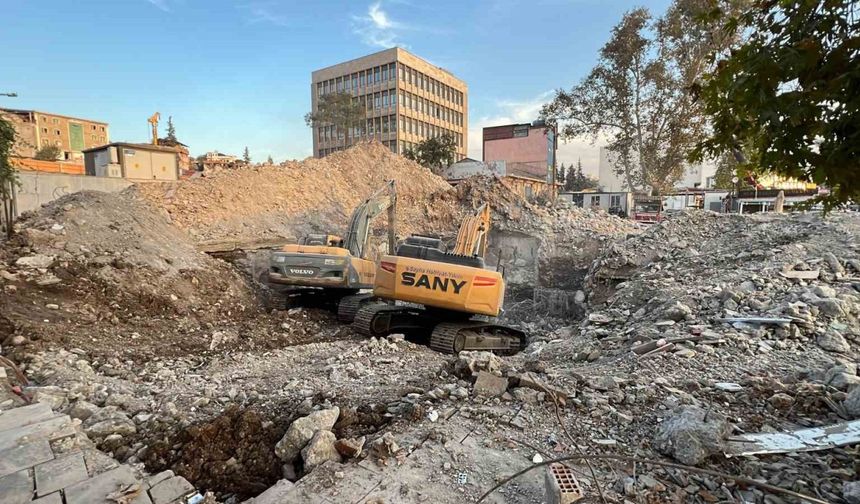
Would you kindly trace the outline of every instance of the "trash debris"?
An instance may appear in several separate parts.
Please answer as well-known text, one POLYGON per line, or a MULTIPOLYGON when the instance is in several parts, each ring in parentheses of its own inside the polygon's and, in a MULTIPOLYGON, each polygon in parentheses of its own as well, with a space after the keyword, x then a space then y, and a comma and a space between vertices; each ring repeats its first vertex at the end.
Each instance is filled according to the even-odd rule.
POLYGON ((860 443, 860 420, 786 432, 758 433, 727 437, 725 456, 736 456, 825 450, 836 447, 860 443))

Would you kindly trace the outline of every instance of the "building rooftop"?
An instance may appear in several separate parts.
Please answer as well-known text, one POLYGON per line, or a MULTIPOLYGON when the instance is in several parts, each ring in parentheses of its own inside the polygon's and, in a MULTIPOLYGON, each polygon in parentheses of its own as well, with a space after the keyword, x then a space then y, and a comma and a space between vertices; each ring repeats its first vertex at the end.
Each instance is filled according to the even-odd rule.
POLYGON ((386 53, 392 53, 392 58, 396 58, 399 51, 421 60, 432 66, 438 70, 447 74, 454 79, 460 82, 465 86, 465 82, 446 69, 433 64, 424 58, 404 49, 400 47, 393 47, 369 54, 368 54, 315 70, 312 72, 312 76, 317 73, 326 71, 338 66, 350 63, 370 57, 386 53))
POLYGON ((103 145, 83 150, 84 153, 100 150, 113 146, 120 147, 132 148, 141 150, 145 150, 176 153, 177 151, 176 147, 160 146, 144 143, 116 142, 112 142, 103 145))
POLYGON ((0 108, 0 111, 15 114, 40 114, 69 119, 88 122, 107 126, 109 124, 107 122, 99 121, 71 116, 54 113, 28 109, 20 109, 0 108))

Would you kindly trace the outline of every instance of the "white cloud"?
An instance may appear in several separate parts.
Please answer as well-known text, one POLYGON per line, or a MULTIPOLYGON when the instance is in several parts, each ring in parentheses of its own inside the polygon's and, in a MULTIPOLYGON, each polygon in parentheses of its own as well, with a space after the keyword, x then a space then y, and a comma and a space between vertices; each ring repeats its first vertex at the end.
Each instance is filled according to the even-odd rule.
MULTIPOLYGON (((470 119, 468 156, 478 160, 482 159, 482 129, 486 127, 518 123, 530 123, 538 118, 541 107, 551 99, 554 91, 546 91, 533 98, 525 100, 500 100, 496 102, 497 114, 470 119)), ((596 176, 599 162, 599 144, 592 144, 589 139, 576 139, 569 141, 560 141, 557 153, 558 163, 575 164, 580 158, 585 172, 596 176)))
POLYGON ((285 27, 290 25, 290 18, 282 12, 284 10, 277 2, 271 1, 257 1, 237 6, 241 9, 245 10, 247 14, 246 20, 247 24, 267 23, 278 26, 285 27))
POLYGON ((161 10, 165 12, 170 12, 170 8, 168 4, 168 0, 147 0, 149 3, 161 10))
POLYGON ((397 45, 404 46, 400 41, 400 32, 407 28, 404 24, 393 20, 383 8, 381 0, 369 5, 366 15, 360 16, 353 16, 353 32, 361 37, 363 43, 367 45, 385 48, 389 48, 397 45))

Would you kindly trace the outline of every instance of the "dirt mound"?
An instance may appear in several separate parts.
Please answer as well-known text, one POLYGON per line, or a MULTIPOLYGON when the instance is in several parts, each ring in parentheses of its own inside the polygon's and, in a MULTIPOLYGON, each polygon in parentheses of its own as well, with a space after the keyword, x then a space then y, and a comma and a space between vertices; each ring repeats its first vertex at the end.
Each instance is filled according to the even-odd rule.
MULTIPOLYGON (((19 333, 36 340, 64 340, 109 351, 130 344, 109 337, 96 345, 92 325, 103 322, 112 327, 123 323, 146 324, 158 320, 184 318, 190 326, 253 312, 256 301, 245 281, 228 265, 197 251, 187 235, 169 222, 166 216, 151 208, 132 188, 119 194, 83 192, 63 197, 35 212, 27 214, 16 224, 18 232, 15 238, 0 247, 0 266, 6 295, 0 301, 0 308, 19 329, 19 333)), ((157 324, 151 324, 157 339, 157 324)))
POLYGON ((150 200, 167 211, 175 223, 201 240, 227 238, 249 238, 274 235, 297 236, 309 231, 342 233, 353 208, 364 199, 383 186, 384 181, 394 179, 398 184, 398 230, 411 230, 422 218, 431 194, 450 188, 445 181, 418 164, 396 155, 378 142, 357 146, 321 159, 309 158, 305 160, 289 162, 282 166, 262 166, 237 170, 225 170, 179 183, 141 185, 141 192, 150 200))

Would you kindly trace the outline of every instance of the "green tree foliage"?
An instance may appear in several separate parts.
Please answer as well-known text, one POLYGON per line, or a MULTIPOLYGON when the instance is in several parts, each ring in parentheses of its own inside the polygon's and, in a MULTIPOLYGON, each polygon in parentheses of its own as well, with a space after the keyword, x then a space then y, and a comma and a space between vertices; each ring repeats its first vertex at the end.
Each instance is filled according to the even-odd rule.
POLYGON ((563 186, 565 181, 566 173, 567 168, 565 167, 564 163, 560 163, 556 171, 555 177, 555 181, 563 186))
POLYGON ((251 157, 247 145, 244 149, 243 155, 243 159, 246 164, 250 164, 251 162, 251 157))
POLYGON ((597 64, 583 80, 568 91, 558 90, 554 99, 542 109, 542 117, 559 124, 562 138, 590 137, 595 140, 605 141, 615 161, 617 171, 630 189, 640 190, 648 186, 660 191, 671 188, 682 175, 687 156, 697 142, 703 138, 705 125, 701 107, 689 93, 689 88, 707 67, 708 54, 713 46, 725 47, 724 37, 716 37, 710 27, 696 22, 710 0, 675 0, 663 17, 656 19, 644 8, 637 8, 626 13, 601 50, 597 64))
POLYGON ((267 164, 270 165, 274 165, 274 161, 271 155, 269 155, 267 159, 267 164))
POLYGON ((6 224, 6 233, 9 238, 12 234, 13 192, 18 182, 17 173, 10 159, 13 147, 15 143, 16 133, 12 124, 0 115, 0 211, 2 211, 2 219, 6 224))
POLYGON ((169 115, 167 125, 167 134, 166 139, 172 142, 178 142, 174 125, 172 121, 172 116, 169 115))
POLYGON ((426 139, 415 146, 415 147, 404 152, 404 156, 428 168, 434 173, 441 174, 442 170, 454 162, 456 154, 456 142, 453 135, 445 134, 440 136, 426 139))
POLYGON ((366 116, 366 108, 359 100, 346 91, 339 93, 332 93, 324 95, 319 98, 316 111, 309 112, 305 117, 306 124, 310 127, 316 128, 322 126, 333 125, 336 129, 336 135, 339 140, 342 134, 349 145, 351 128, 362 127, 366 116))
POLYGON ((582 168, 581 159, 578 159, 575 169, 573 165, 571 165, 568 170, 565 181, 564 188, 565 191, 581 191, 591 189, 596 189, 598 186, 598 181, 590 177, 585 175, 582 168))
POLYGON ((61 147, 54 145, 45 145, 37 151, 34 156, 36 160, 42 160, 55 161, 59 158, 62 153, 61 147))
POLYGON ((738 15, 729 16, 720 10, 713 11, 711 19, 729 18, 727 32, 747 35, 730 53, 715 52, 716 66, 695 89, 712 123, 713 133, 698 145, 695 157, 718 156, 726 151, 741 151, 744 157, 757 160, 752 165, 759 171, 830 187, 830 195, 821 198, 826 210, 849 201, 860 201, 860 91, 860 7, 855 0, 760 0, 738 15))

